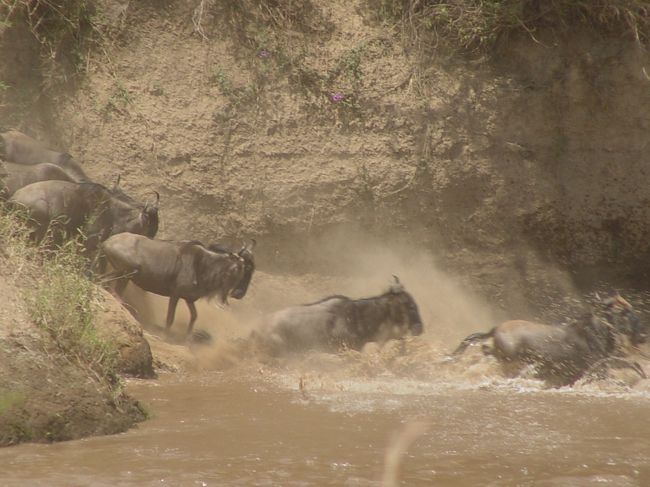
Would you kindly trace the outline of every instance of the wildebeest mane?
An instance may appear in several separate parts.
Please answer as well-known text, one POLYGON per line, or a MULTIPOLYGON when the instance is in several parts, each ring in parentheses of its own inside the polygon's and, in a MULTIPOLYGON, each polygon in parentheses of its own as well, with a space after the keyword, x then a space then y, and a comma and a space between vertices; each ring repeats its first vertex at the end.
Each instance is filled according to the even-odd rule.
POLYGON ((321 304, 328 301, 335 299, 339 299, 347 301, 353 301, 352 299, 346 296, 342 295, 331 295, 317 301, 309 303, 304 304, 300 305, 305 307, 310 306, 321 304))
POLYGON ((212 243, 205 247, 211 251, 217 253, 227 254, 228 253, 236 253, 234 250, 227 246, 223 244, 216 243, 212 243))
POLYGON ((356 299, 349 298, 348 296, 337 294, 328 296, 314 302, 301 305, 303 306, 310 306, 324 303, 324 302, 335 299, 340 299, 355 303, 373 302, 380 299, 388 296, 397 294, 396 292, 389 290, 382 294, 377 296, 368 297, 356 299))
POLYGON ((163 239, 163 241, 172 242, 176 242, 180 243, 185 246, 198 246, 210 251, 214 253, 223 254, 235 254, 232 250, 224 245, 216 243, 206 244, 199 240, 194 239, 192 240, 174 241, 176 240, 163 239))
POLYGON ((612 324, 605 320, 601 320, 591 313, 582 316, 578 322, 571 325, 577 327, 577 331, 583 336, 588 346, 595 356, 604 357, 608 355, 614 351, 616 344, 616 330, 612 324))
POLYGON ((193 270, 194 278, 199 286, 203 287, 206 292, 206 296, 210 299, 218 296, 222 302, 226 303, 228 295, 237 283, 234 283, 230 286, 226 285, 224 278, 227 274, 224 268, 233 264, 233 259, 238 257, 230 253, 216 253, 192 241, 182 243, 181 250, 181 256, 186 255, 192 255, 193 270), (216 264, 210 254, 216 254, 221 258, 216 264))

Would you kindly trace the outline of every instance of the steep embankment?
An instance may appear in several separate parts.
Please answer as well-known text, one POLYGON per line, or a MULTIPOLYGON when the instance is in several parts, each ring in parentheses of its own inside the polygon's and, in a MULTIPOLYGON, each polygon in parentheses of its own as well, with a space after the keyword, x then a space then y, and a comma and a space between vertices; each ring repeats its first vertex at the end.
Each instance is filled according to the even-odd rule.
MULTIPOLYGON (((568 30, 556 29, 509 37, 491 57, 448 56, 441 48, 423 49, 406 37, 398 24, 380 20, 364 1, 296 2, 285 8, 255 1, 235 3, 219 0, 151 2, 99 1, 102 48, 89 51, 77 89, 57 95, 48 114, 54 122, 39 134, 75 154, 98 180, 108 182, 121 172, 125 187, 142 195, 155 188, 162 193, 163 236, 201 239, 257 237, 260 266, 273 270, 345 271, 359 243, 379 241, 400 253, 405 243, 445 257, 440 261, 512 314, 523 314, 571 291, 572 281, 560 268, 575 270, 595 265, 615 277, 643 278, 650 231, 646 189, 650 177, 644 166, 650 96, 646 51, 616 30, 603 33, 586 25, 568 30)), ((14 118, 21 128, 34 128, 34 117, 14 118)))
POLYGON ((118 374, 125 373, 147 378, 153 374, 151 352, 140 327, 114 299, 101 291, 83 275, 81 266, 86 265, 70 246, 56 253, 36 249, 27 245, 18 220, 2 215, 0 219, 0 362, 0 447, 25 441, 58 441, 123 431, 146 418, 145 413, 139 404, 124 393, 118 374))

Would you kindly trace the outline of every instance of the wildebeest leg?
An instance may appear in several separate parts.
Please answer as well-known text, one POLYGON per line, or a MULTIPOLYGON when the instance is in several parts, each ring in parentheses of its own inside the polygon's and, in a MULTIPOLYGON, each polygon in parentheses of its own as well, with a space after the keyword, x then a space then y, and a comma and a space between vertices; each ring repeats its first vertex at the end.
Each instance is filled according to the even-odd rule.
POLYGON ((115 294, 121 298, 127 285, 129 281, 129 279, 124 277, 122 277, 116 280, 115 288, 115 294))
POLYGON ((187 334, 188 338, 191 335, 193 328, 195 322, 197 318, 197 311, 193 301, 185 300, 189 309, 190 313, 190 321, 188 327, 187 334))
POLYGON ((452 354, 452 357, 458 355, 464 352, 467 347, 472 343, 478 341, 486 340, 494 335, 495 328, 486 333, 475 333, 465 338, 454 351, 452 354))
POLYGON ((92 260, 90 265, 90 269, 94 274, 102 276, 106 273, 106 271, 108 264, 107 258, 104 254, 100 248, 95 254, 92 260))
POLYGON ((598 377, 598 374, 609 367, 624 368, 628 368, 635 371, 641 378, 646 379, 647 377, 642 367, 636 362, 618 357, 607 357, 596 362, 585 372, 584 376, 589 382, 593 376, 598 377))
POLYGON ((170 296, 168 305, 168 309, 166 321, 166 332, 168 333, 172 325, 174 320, 175 312, 179 297, 175 296, 170 296))

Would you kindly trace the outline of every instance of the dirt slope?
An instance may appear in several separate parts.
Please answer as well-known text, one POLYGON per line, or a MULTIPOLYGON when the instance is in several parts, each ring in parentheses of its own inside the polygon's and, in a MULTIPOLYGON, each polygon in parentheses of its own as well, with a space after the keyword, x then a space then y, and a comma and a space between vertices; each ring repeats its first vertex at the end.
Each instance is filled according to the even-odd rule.
MULTIPOLYGON (((30 318, 24 297, 25 287, 33 276, 25 278, 26 270, 18 268, 15 263, 0 255, 0 373, 0 447, 27 441, 40 442, 59 441, 80 438, 92 435, 111 434, 123 431, 146 418, 140 404, 100 376, 74 354, 64 352, 49 335, 37 327, 30 318)), ((150 377, 152 371, 152 361, 148 343, 143 340, 141 329, 129 317, 121 316, 122 309, 111 297, 105 297, 101 310, 95 320, 102 336, 108 337, 115 342, 122 356, 117 365, 118 371, 150 377)))

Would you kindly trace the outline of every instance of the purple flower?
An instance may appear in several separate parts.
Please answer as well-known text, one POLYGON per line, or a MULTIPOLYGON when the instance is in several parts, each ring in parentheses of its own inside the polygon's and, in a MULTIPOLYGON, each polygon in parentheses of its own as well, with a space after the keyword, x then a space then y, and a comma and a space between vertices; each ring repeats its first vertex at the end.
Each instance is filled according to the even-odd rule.
POLYGON ((270 57, 270 52, 267 50, 265 49, 263 49, 259 51, 258 56, 261 58, 266 58, 270 57))
POLYGON ((334 103, 336 103, 343 100, 345 97, 345 95, 343 93, 337 92, 335 93, 330 94, 330 100, 334 103))

